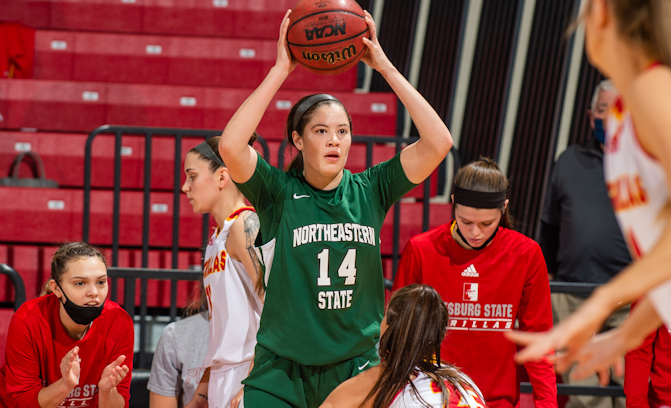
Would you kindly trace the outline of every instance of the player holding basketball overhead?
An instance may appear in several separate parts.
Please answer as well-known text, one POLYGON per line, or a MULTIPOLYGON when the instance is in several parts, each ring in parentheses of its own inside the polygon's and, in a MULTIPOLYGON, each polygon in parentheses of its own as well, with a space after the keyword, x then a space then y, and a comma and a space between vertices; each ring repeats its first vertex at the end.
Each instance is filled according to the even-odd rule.
POLYGON ((623 234, 635 261, 607 284, 595 291, 579 310, 548 333, 533 335, 511 332, 509 338, 527 346, 518 356, 520 361, 538 360, 555 350, 565 351, 557 360, 557 369, 564 371, 576 360, 581 364, 573 372, 574 376, 583 377, 598 369, 604 369, 626 351, 635 347, 664 320, 667 325, 671 324, 671 228, 669 221, 669 188, 671 182, 671 93, 671 4, 668 0, 589 0, 582 15, 586 30, 585 44, 588 58, 604 75, 611 78, 621 95, 612 108, 606 123, 606 142, 604 150, 604 170, 610 198, 623 234), (586 348, 582 348, 608 315, 622 303, 627 303, 647 295, 619 329, 594 337, 586 348))
POLYGON ((281 27, 277 61, 263 82, 240 107, 224 130, 219 147, 232 178, 258 211, 261 222, 262 255, 267 293, 258 336, 254 369, 244 383, 244 407, 314 407, 319 405, 338 384, 379 363, 375 348, 383 315, 384 293, 379 241, 380 230, 386 213, 394 202, 426 178, 445 157, 452 145, 452 139, 443 121, 428 103, 391 64, 378 43, 372 18, 367 12, 365 19, 370 31, 370 40, 363 40, 367 49, 362 60, 382 74, 408 110, 421 135, 420 140, 407 147, 396 157, 358 174, 352 174, 344 168, 351 144, 352 127, 349 115, 342 104, 332 96, 321 94, 303 98, 291 110, 287 119, 286 138, 300 151, 287 172, 271 167, 250 148, 242 135, 250 133, 259 123, 269 103, 296 64, 288 50, 286 36, 290 15, 288 10, 281 27))
POLYGON ((98 250, 83 242, 73 242, 61 246, 54 255, 51 264, 51 279, 48 283, 48 294, 24 303, 11 318, 7 343, 5 364, 0 371, 0 407, 15 408, 49 408, 77 406, 108 408, 128 407, 133 355, 134 335, 132 318, 118 304, 106 299, 109 290, 105 258, 98 250))
MULTIPOLYGON (((196 391, 194 398, 186 407, 192 408, 197 407, 228 408, 232 400, 242 387, 241 381, 248 375, 253 359, 256 335, 263 306, 261 298, 263 290, 257 271, 258 261, 253 246, 259 227, 258 217, 254 209, 246 205, 242 194, 231 180, 228 169, 218 152, 219 137, 213 137, 199 144, 188 153, 184 164, 186 179, 182 189, 189 199, 195 213, 210 213, 218 224, 207 246, 203 271, 209 311, 209 349, 203 365, 207 368, 196 391)), ((257 137, 253 129, 246 134, 254 136, 245 138, 245 145, 250 146, 257 137)))
MULTIPOLYGON (((405 247, 394 282, 394 290, 414 282, 431 285, 439 292, 446 303, 450 315, 449 334, 442 347, 442 358, 460 368, 478 384, 489 406, 493 408, 515 406, 519 401, 520 382, 514 357, 517 348, 502 335, 511 330, 517 320, 522 331, 544 331, 553 325, 549 283, 546 266, 539 244, 512 229, 508 215, 506 193, 508 181, 495 163, 489 159, 480 159, 460 169, 455 177, 452 199, 454 207, 455 220, 412 238, 405 247)), ((537 407, 557 407, 556 380, 553 366, 548 361, 524 364, 533 386, 533 398, 537 407)))

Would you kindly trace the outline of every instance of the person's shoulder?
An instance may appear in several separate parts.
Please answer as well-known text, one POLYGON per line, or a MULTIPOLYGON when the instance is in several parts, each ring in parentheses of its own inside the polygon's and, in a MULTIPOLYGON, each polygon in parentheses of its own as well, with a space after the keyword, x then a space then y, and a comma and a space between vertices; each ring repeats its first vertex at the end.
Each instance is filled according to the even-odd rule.
POLYGON ((509 250, 513 250, 517 253, 526 253, 540 251, 540 247, 538 243, 532 239, 521 233, 505 227, 500 227, 498 234, 502 242, 506 245, 509 250))
POLYGON ((173 327, 177 331, 181 331, 194 332, 202 330, 209 330, 209 325, 208 312, 204 311, 193 315, 175 322, 170 323, 166 328, 173 327))
POLYGON ((22 304, 13 315, 14 318, 25 322, 38 321, 42 321, 46 319, 57 305, 57 300, 56 296, 52 294, 47 295, 26 301, 22 304))
POLYGON ((128 323, 133 324, 133 320, 126 310, 117 303, 111 300, 107 299, 104 304, 103 311, 100 317, 104 317, 105 321, 106 320, 112 321, 116 323, 128 323))
POLYGON ((446 233, 448 233, 451 226, 451 222, 450 222, 428 230, 422 233, 416 235, 409 240, 412 246, 421 247, 425 245, 429 245, 433 243, 439 239, 443 239, 446 233))

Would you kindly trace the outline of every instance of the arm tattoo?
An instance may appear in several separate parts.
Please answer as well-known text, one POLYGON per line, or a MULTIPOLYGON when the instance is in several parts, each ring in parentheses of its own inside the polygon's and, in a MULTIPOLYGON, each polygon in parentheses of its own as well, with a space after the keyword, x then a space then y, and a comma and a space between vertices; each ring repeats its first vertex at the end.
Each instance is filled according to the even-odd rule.
POLYGON ((258 216, 254 211, 247 211, 243 217, 244 221, 245 242, 245 246, 254 266, 257 274, 261 275, 262 273, 259 260, 254 249, 254 245, 258 232, 259 234, 260 222, 258 216))

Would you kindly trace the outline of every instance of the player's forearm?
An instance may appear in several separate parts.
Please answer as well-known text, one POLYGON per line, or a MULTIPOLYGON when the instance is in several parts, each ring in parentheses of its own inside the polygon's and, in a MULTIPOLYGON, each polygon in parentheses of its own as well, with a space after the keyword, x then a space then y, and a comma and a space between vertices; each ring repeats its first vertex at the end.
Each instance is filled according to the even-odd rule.
POLYGON ((124 398, 118 392, 116 386, 108 392, 100 392, 98 396, 98 404, 99 408, 124 408, 125 404, 124 398))
POLYGON ((41 408, 54 408, 58 406, 69 394, 73 388, 68 386, 63 379, 59 379, 59 380, 44 388, 42 388, 38 394, 38 402, 41 408))
POLYGON ((623 353, 640 346, 648 336, 660 326, 662 322, 653 305, 649 298, 645 297, 638 303, 629 316, 622 325, 618 334, 622 342, 623 353))
POLYGON ((241 153, 247 149, 249 139, 259 124, 268 106, 289 73, 285 70, 278 67, 273 67, 264 80, 245 101, 238 109, 226 126, 223 132, 219 147, 225 163, 229 158, 241 153))

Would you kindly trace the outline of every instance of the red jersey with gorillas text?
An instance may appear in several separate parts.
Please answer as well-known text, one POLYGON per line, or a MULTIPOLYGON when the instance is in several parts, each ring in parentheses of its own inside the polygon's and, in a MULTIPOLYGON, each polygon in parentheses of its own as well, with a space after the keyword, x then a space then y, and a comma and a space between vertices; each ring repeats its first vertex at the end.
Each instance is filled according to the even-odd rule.
POLYGON ((39 408, 38 394, 41 389, 50 385, 62 378, 60 368, 62 357, 78 345, 81 368, 79 382, 65 399, 57 407, 83 407, 94 408, 98 407, 98 385, 104 368, 122 355, 126 356, 124 363, 130 370, 126 377, 117 385, 117 390, 125 401, 125 406, 129 407, 131 373, 132 369, 134 340, 133 321, 126 311, 114 302, 107 300, 100 316, 93 321, 89 329, 81 340, 73 340, 63 328, 59 315, 59 300, 53 293, 29 301, 23 304, 12 317, 6 349, 6 361, 0 372, 0 407, 19 408, 39 408))
MULTIPOLYGON (((545 262, 538 244, 520 233, 501 227, 490 245, 480 251, 463 249, 451 236, 450 224, 446 224, 412 238, 404 250, 394 284, 394 290, 412 283, 428 284, 439 292, 447 306, 450 317, 447 334, 441 350, 442 359, 462 369, 481 390, 488 405, 493 408, 515 406, 519 400, 519 380, 517 366, 513 359, 517 349, 513 343, 504 338, 503 332, 514 329, 516 319, 522 331, 544 331, 552 328, 552 314, 548 276, 545 262)), ((525 364, 533 387, 535 407, 556 407, 556 379, 553 365, 545 361, 525 364)))

